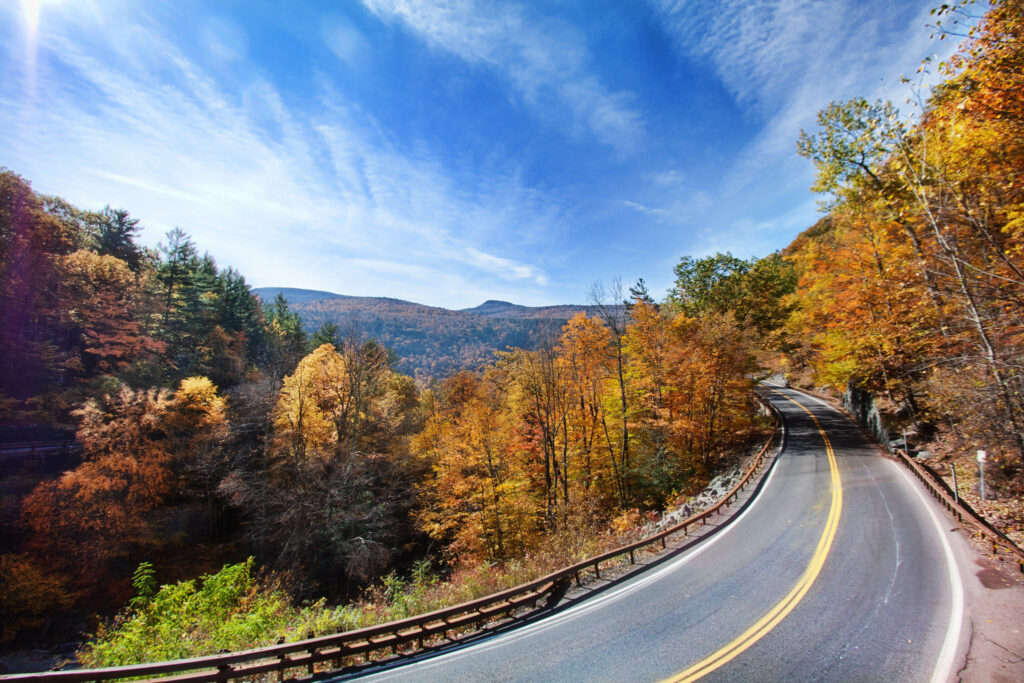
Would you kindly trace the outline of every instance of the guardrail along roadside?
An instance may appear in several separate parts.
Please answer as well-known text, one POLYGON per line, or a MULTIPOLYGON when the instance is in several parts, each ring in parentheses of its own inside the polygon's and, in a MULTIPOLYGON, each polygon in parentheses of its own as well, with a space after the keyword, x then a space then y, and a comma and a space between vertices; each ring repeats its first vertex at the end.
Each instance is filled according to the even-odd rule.
POLYGON ((999 559, 1009 558, 1017 562, 1019 571, 1024 573, 1024 550, 1016 546, 1009 538, 993 527, 983 517, 954 495, 944 480, 932 471, 919 463, 903 449, 896 449, 892 452, 898 461, 909 468, 935 498, 963 524, 969 526, 972 535, 991 544, 992 554, 999 559))

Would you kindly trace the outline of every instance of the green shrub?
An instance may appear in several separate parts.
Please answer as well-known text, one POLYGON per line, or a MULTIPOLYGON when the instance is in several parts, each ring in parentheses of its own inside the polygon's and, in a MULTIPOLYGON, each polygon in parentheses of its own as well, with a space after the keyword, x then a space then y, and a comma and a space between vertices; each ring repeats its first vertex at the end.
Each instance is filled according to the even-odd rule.
POLYGON ((254 562, 250 557, 246 562, 223 567, 219 572, 193 580, 162 586, 156 591, 151 566, 144 562, 134 575, 136 594, 125 611, 111 624, 102 628, 79 653, 79 659, 85 667, 112 666, 202 656, 225 650, 240 650, 274 643, 283 637, 287 642, 316 634, 346 629, 353 620, 347 609, 326 610, 323 600, 301 609, 293 606, 287 594, 278 587, 257 578, 253 572, 254 562))

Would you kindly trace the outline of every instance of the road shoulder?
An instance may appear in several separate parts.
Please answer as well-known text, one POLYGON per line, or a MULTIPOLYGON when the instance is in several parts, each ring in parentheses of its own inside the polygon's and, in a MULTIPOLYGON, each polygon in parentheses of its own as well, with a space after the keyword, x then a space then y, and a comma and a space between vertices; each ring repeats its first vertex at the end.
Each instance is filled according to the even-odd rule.
POLYGON ((959 681, 1024 682, 1024 579, 1013 562, 1001 562, 978 550, 964 535, 954 519, 940 508, 944 521, 948 523, 948 533, 960 570, 965 592, 966 613, 960 651, 953 680, 959 681))

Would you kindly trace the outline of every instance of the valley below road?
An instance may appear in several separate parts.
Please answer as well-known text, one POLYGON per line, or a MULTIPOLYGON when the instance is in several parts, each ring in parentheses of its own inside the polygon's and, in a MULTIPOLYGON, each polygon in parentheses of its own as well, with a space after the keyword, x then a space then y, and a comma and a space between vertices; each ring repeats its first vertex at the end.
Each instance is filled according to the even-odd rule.
POLYGON ((544 618, 492 636, 360 672, 377 680, 682 681, 866 681, 1023 680, 1021 617, 1024 612, 1024 588, 1019 581, 978 554, 957 531, 954 522, 897 463, 884 456, 843 413, 824 402, 792 389, 766 387, 762 394, 781 411, 786 435, 758 494, 718 532, 650 568, 614 582, 585 599, 567 599, 544 618))

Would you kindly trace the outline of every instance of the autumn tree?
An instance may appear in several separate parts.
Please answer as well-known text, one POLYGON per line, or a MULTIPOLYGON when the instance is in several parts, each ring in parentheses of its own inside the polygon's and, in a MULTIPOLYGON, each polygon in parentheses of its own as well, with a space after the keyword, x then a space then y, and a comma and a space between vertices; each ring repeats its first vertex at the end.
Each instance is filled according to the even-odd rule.
POLYGON ((598 315, 611 335, 609 350, 614 369, 614 376, 618 386, 619 432, 619 442, 620 458, 623 474, 623 495, 626 500, 630 500, 630 476, 631 468, 630 457, 628 403, 626 381, 626 371, 625 338, 628 322, 628 313, 625 306, 626 301, 621 280, 615 278, 607 288, 602 282, 596 282, 590 287, 588 298, 595 307, 598 315))
POLYGON ((612 334, 599 318, 578 314, 568 321, 559 340, 558 352, 564 366, 569 424, 566 435, 582 468, 582 483, 585 488, 593 487, 622 506, 626 506, 625 473, 614 441, 605 404, 608 384, 613 379, 608 350, 612 343, 612 334))
POLYGON ((67 589, 66 582, 61 576, 42 569, 37 561, 28 554, 2 554, 0 558, 0 612, 5 616, 0 626, 0 646, 9 647, 21 640, 36 637, 70 608, 74 597, 67 589))
POLYGON ((81 422, 77 436, 83 448, 84 462, 55 481, 42 483, 24 502, 25 523, 32 533, 31 548, 50 563, 52 569, 69 578, 72 586, 91 597, 119 598, 126 587, 110 580, 119 563, 128 559, 134 548, 155 542, 146 515, 173 492, 175 484, 172 468, 173 453, 168 442, 165 421, 171 406, 171 395, 165 390, 150 389, 137 392, 125 387, 116 395, 88 401, 78 413, 81 422))
MULTIPOLYGON (((896 391, 916 421, 947 421, 956 434, 956 423, 944 405, 968 395, 999 445, 990 447, 1020 463, 1024 454, 1024 379, 1020 373, 1024 291, 1019 222, 1022 187, 1019 179, 1024 153, 1019 134, 1024 101, 1014 83, 1014 66, 1021 62, 1021 5, 1015 1, 994 3, 949 63, 940 67, 946 78, 925 102, 916 120, 903 118, 892 104, 858 99, 831 105, 820 113, 818 131, 801 136, 798 149, 815 163, 818 173, 816 189, 831 193, 835 236, 871 257, 857 280, 835 276, 833 265, 810 255, 808 242, 792 255, 803 262, 803 282, 839 304, 853 303, 870 314, 811 324, 826 351, 831 347, 841 356, 843 345, 858 349, 855 366, 844 372, 838 363, 824 362, 835 371, 834 380, 846 379, 876 391, 896 391)), ((940 8, 942 16, 962 11, 962 2, 940 8)))
MULTIPOLYGON (((536 531, 536 516, 544 509, 531 490, 530 469, 531 449, 524 450, 515 438, 514 413, 509 410, 504 370, 493 366, 482 378, 464 371, 441 387, 440 405, 417 439, 421 455, 430 465, 433 474, 424 488, 425 503, 418 515, 419 524, 432 538, 448 542, 450 557, 457 562, 502 561, 523 555, 536 531)), ((552 477, 552 463, 547 462, 546 477, 552 477)))
POLYGON ((755 347, 750 330, 736 323, 731 313, 705 315, 700 318, 679 317, 672 322, 678 340, 671 363, 669 399, 673 416, 670 428, 678 454, 695 454, 707 474, 715 467, 716 460, 744 441, 752 426, 752 392, 758 367, 753 351, 755 347))
POLYGON ((183 379, 173 396, 173 401, 164 421, 168 439, 175 455, 174 469, 179 479, 179 487, 183 492, 197 496, 206 504, 209 515, 215 525, 219 522, 222 512, 217 493, 220 483, 230 472, 232 457, 223 449, 230 429, 227 400, 218 393, 218 388, 206 377, 197 376, 183 379))
POLYGON ((368 447, 366 435, 374 426, 377 403, 387 389, 391 374, 386 351, 373 341, 358 345, 351 342, 340 351, 327 342, 302 359, 293 374, 285 378, 276 421, 282 445, 295 457, 328 457, 339 449, 350 450, 368 447))
POLYGON ((269 565, 294 572, 297 592, 312 595, 318 590, 336 595, 371 578, 387 566, 410 532, 404 521, 415 500, 411 490, 419 469, 409 459, 405 439, 420 426, 415 414, 419 404, 414 385, 395 376, 386 363, 387 353, 376 344, 365 343, 340 350, 326 343, 302 359, 283 383, 274 411, 273 436, 262 459, 248 475, 228 475, 218 489, 235 507, 253 511, 247 528, 256 550, 269 565))
POLYGON ((165 349, 165 344, 150 337, 137 311, 145 298, 146 282, 133 273, 125 262, 113 256, 86 250, 79 250, 58 259, 57 264, 61 277, 61 296, 65 306, 62 320, 71 339, 68 344, 77 351, 76 357, 65 363, 68 368, 77 368, 80 375, 93 376, 99 373, 115 373, 135 363, 144 362, 165 349))
POLYGON ((500 362, 517 391, 519 413, 529 429, 536 431, 541 459, 546 520, 549 525, 566 522, 570 503, 570 455, 567 438, 567 416, 568 410, 564 366, 560 361, 553 343, 549 340, 536 351, 514 350, 503 355, 500 362))
POLYGON ((676 360, 678 341, 673 335, 671 320, 652 303, 636 296, 630 310, 631 320, 625 342, 627 352, 631 360, 628 377, 633 399, 634 413, 639 439, 649 453, 645 479, 663 487, 669 483, 665 481, 667 462, 670 458, 669 429, 675 418, 672 403, 669 399, 671 370, 670 364, 676 360))
POLYGON ((73 222, 60 220, 46 212, 43 203, 22 178, 5 169, 0 169, 0 392, 18 399, 23 399, 42 393, 60 379, 57 339, 58 329, 57 320, 58 302, 56 296, 59 277, 55 262, 61 256, 75 250, 78 240, 73 222))
POLYGON ((29 548, 45 561, 47 569, 68 578, 71 587, 90 598, 120 596, 127 584, 117 580, 117 569, 140 553, 153 552, 164 541, 151 513, 184 491, 180 473, 207 457, 226 428, 224 402, 208 379, 197 377, 184 380, 176 393, 155 389, 135 391, 123 386, 117 394, 90 400, 76 413, 81 423, 76 437, 82 446, 84 462, 55 481, 43 482, 24 502, 24 520, 32 535, 29 548))

